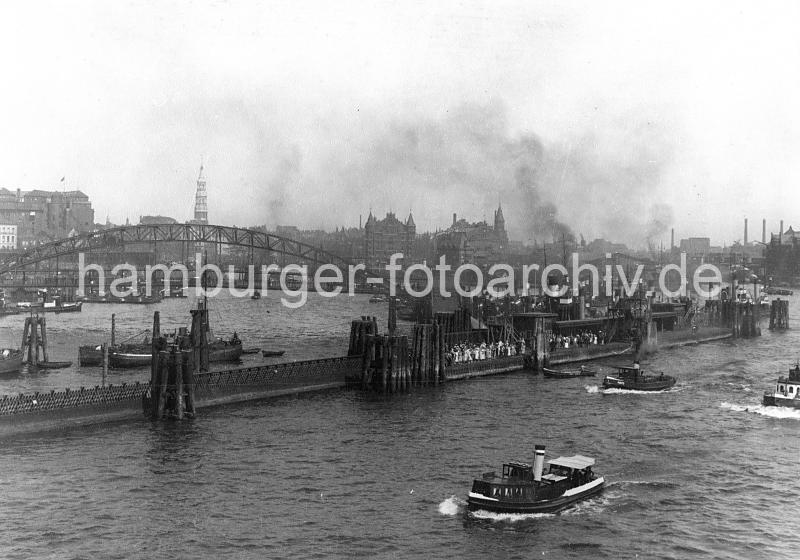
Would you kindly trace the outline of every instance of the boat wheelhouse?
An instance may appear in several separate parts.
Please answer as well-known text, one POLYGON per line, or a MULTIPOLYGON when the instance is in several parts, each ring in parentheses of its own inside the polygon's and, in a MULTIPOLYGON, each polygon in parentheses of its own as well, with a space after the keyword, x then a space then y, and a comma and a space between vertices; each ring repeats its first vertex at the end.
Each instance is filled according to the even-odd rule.
POLYGON ((502 513, 554 513, 560 511, 577 502, 599 492, 604 484, 604 478, 596 475, 591 471, 596 461, 592 458, 579 455, 568 457, 559 457, 548 462, 548 471, 543 474, 545 447, 536 445, 534 465, 518 462, 504 463, 500 477, 494 472, 485 473, 480 479, 475 479, 471 490, 468 495, 468 506, 470 510, 485 510, 502 513))
POLYGON ((763 399, 763 406, 779 406, 800 409, 800 364, 794 366, 794 368, 790 369, 788 377, 780 376, 777 381, 773 393, 765 392, 763 399))
POLYGON ((650 391, 658 391, 670 388, 676 383, 676 378, 663 374, 663 372, 658 375, 646 375, 642 369, 640 369, 639 364, 635 363, 633 367, 629 366, 613 366, 616 371, 614 374, 606 376, 603 381, 603 387, 629 390, 650 391))

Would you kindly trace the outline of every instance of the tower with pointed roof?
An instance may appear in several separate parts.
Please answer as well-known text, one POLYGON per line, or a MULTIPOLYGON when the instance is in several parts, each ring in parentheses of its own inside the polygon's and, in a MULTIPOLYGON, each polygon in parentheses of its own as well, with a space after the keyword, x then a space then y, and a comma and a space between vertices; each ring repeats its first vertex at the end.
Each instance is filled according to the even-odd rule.
POLYGON ((498 239, 503 245, 504 247, 508 245, 508 236, 505 227, 505 220, 503 215, 502 208, 501 204, 499 204, 497 209, 494 214, 494 232, 498 239))
POLYGON ((201 164, 199 174, 196 185, 197 185, 196 191, 194 213, 194 223, 201 224, 208 224, 208 213, 207 200, 206 181, 203 175, 204 168, 202 162, 201 164))

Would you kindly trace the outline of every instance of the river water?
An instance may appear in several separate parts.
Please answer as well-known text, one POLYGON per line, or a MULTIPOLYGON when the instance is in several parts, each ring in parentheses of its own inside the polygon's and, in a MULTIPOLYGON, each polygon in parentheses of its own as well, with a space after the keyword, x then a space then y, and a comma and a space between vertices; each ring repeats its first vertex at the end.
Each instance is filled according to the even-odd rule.
MULTIPOLYGON (((662 351, 644 361, 643 368, 677 375, 677 387, 657 394, 602 392, 598 379, 553 380, 523 372, 423 389, 390 397, 344 391, 202 410, 198 419, 181 423, 137 421, 4 440, 0 457, 0 517, 4 531, 0 549, 1 558, 432 558, 799 558, 797 495, 800 491, 800 411, 767 410, 759 405, 762 392, 799 357, 800 323, 792 321, 793 330, 735 342, 722 342, 662 351), (578 453, 596 457, 596 469, 608 483, 603 494, 559 515, 509 516, 465 513, 465 498, 473 478, 510 460, 532 461, 536 443, 546 444, 548 457, 578 453)), ((218 334, 228 336, 235 327, 247 346, 287 349, 285 359, 340 355, 346 350, 350 319, 366 313, 386 315, 382 306, 368 304, 365 296, 327 300, 311 294, 307 307, 288 311, 272 295, 259 301, 228 299, 212 302, 212 320, 218 334)), ((82 314, 47 316, 52 359, 77 359, 77 344, 102 340, 115 310, 121 335, 130 336, 151 323, 153 306, 88 306, 82 314)), ((99 369, 40 373, 2 380, 2 393, 100 384, 99 369)), ((185 325, 190 299, 159 303, 163 324, 185 325)), ((23 319, 9 316, 0 326, 0 344, 17 345, 23 319)), ((146 372, 111 372, 108 383, 146 378, 146 372)), ((800 299, 792 298, 791 309, 797 310, 800 299)))

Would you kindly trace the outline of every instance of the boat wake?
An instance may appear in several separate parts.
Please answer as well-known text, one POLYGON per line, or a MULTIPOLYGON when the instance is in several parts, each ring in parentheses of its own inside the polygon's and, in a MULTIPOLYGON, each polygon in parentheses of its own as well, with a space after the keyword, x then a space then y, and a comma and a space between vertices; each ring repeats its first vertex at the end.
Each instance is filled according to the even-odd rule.
POLYGON ((453 494, 451 497, 446 499, 438 504, 438 512, 443 515, 450 516, 458 515, 466 505, 466 501, 453 494))
POLYGON ((751 405, 745 406, 726 402, 722 402, 720 407, 737 412, 749 412, 758 414, 764 416, 781 419, 790 418, 800 420, 800 409, 797 409, 775 406, 751 405))
POLYGON ((557 514, 553 513, 532 513, 528 514, 516 513, 499 513, 482 510, 475 510, 469 512, 470 517, 477 519, 493 521, 494 522, 518 522, 541 518, 556 517, 557 514))
POLYGON ((603 494, 581 501, 558 513, 531 513, 527 514, 519 513, 500 513, 483 510, 475 510, 468 512, 471 518, 496 522, 506 522, 513 523, 545 518, 552 518, 560 516, 587 515, 599 513, 605 510, 611 503, 614 497, 605 491, 603 494))
POLYGON ((587 393, 616 394, 633 394, 637 395, 648 394, 662 394, 672 392, 678 392, 684 389, 681 387, 674 387, 658 391, 647 391, 627 389, 611 388, 603 388, 597 385, 586 385, 585 389, 587 393))
POLYGON ((628 389, 608 388, 598 391, 604 394, 627 394, 644 395, 663 394, 672 392, 676 392, 681 389, 672 388, 656 391, 647 391, 628 389))

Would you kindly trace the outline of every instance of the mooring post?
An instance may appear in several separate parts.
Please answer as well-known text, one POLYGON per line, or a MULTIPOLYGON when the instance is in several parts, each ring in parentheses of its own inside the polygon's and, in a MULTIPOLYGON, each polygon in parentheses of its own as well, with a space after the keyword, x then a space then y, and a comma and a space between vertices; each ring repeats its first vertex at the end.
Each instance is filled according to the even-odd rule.
POLYGON ((32 346, 33 348, 32 359, 30 362, 32 366, 37 366, 39 361, 39 340, 38 319, 38 315, 32 319, 32 346))
POLYGON ((394 335, 388 335, 389 353, 389 360, 392 392, 397 392, 399 388, 397 356, 396 355, 397 351, 396 347, 397 339, 394 335))
POLYGON ((31 363, 32 357, 32 317, 28 317, 25 321, 22 344, 21 351, 22 349, 23 358, 26 362, 31 363))
POLYGON ((48 348, 46 328, 46 318, 41 316, 41 337, 43 357, 45 362, 49 362, 48 352, 48 348))
POLYGON ((445 341, 445 330, 440 328, 439 353, 440 375, 440 382, 444 383, 446 380, 446 363, 445 356, 446 352, 445 341))
POLYGON ((194 371, 192 361, 192 350, 182 350, 181 354, 183 381, 186 393, 185 410, 187 415, 191 416, 195 416, 195 394, 194 371))
POLYGON ((166 393, 169 373, 168 352, 161 350, 158 354, 159 385, 158 392, 158 397, 156 409, 156 418, 159 419, 163 418, 165 409, 166 393))
POLYGON ((386 334, 380 337, 381 353, 381 386, 383 393, 387 393, 389 389, 388 381, 388 343, 386 334))
POLYGON ((182 354, 178 351, 176 346, 172 346, 170 352, 170 360, 171 364, 174 364, 175 372, 175 415, 178 420, 182 420, 184 415, 184 398, 182 354))
POLYGON ((105 386, 106 380, 108 372, 109 360, 109 347, 107 343, 104 343, 102 347, 103 355, 102 380, 102 384, 104 388, 105 386))
POLYGON ((434 377, 434 382, 437 386, 441 380, 440 377, 440 355, 441 325, 434 324, 433 329, 433 344, 432 349, 433 353, 432 360, 433 368, 432 373, 434 377))
POLYGON ((388 315, 388 330, 390 336, 394 335, 396 329, 397 313, 397 302, 395 296, 389 296, 388 315))
MULTIPOLYGON (((160 315, 159 311, 154 311, 151 344, 151 387, 154 392, 155 389, 156 379, 158 375, 158 357, 160 333, 160 315)), ((112 314, 112 346, 114 346, 113 327, 114 321, 114 317, 112 314)))

